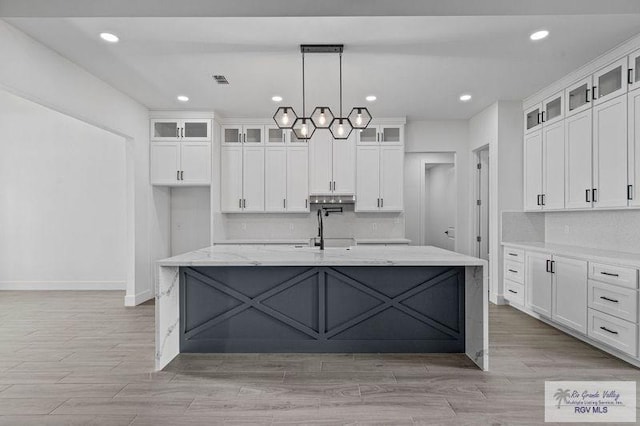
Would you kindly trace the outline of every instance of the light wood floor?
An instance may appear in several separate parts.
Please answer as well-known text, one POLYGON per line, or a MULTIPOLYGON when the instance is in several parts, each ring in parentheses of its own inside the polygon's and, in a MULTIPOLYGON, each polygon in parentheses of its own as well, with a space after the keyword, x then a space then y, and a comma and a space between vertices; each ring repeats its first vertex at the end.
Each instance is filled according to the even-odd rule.
POLYGON ((173 425, 260 424, 538 424, 543 422, 542 396, 544 379, 597 380, 640 380, 640 370, 576 340, 508 307, 491 307, 491 373, 482 373, 462 355, 300 354, 188 355, 178 357, 164 372, 153 373, 154 331, 154 307, 150 304, 135 308, 124 308, 122 292, 0 292, 0 425, 173 425))

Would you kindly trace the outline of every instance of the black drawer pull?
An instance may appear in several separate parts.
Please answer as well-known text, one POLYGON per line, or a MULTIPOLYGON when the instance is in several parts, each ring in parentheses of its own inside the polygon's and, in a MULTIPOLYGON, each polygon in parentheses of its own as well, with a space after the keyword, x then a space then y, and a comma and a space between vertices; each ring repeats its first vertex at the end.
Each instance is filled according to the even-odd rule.
POLYGON ((610 330, 603 326, 602 326, 599 328, 612 334, 613 334, 617 335, 618 333, 618 332, 610 330))
POLYGON ((610 276, 615 277, 619 277, 619 274, 610 273, 606 272, 601 272, 602 275, 610 276))
POLYGON ((514 294, 515 294, 519 293, 513 290, 509 289, 508 291, 514 294))
POLYGON ((518 273, 518 271, 512 269, 508 269, 508 271, 514 273, 518 273))
POLYGON ((599 297, 604 300, 609 301, 615 303, 619 303, 619 301, 617 300, 608 298, 604 296, 599 297))
POLYGON ((508 253, 509 257, 510 256, 518 257, 518 254, 514 253, 508 253))

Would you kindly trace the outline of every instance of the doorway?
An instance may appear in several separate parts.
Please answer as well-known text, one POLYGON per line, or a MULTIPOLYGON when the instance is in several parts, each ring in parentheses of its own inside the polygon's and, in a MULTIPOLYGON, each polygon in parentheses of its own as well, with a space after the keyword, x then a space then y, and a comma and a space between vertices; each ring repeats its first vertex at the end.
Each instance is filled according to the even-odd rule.
POLYGON ((434 246, 452 251, 456 251, 456 232, 457 204, 456 200, 457 194, 457 186, 454 154, 441 154, 439 158, 432 162, 427 161, 423 162, 423 173, 421 199, 422 214, 421 221, 422 225, 421 234, 422 245, 434 246))

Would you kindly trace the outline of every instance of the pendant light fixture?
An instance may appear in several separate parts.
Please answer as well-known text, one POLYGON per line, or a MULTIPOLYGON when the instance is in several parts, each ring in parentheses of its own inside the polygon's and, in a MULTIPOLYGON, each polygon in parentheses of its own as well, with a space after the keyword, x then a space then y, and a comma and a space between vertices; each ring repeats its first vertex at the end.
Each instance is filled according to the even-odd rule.
POLYGON ((278 108, 273 118, 279 128, 292 130, 297 138, 301 140, 309 140, 317 129, 329 129, 334 139, 339 140, 347 140, 354 129, 366 129, 373 118, 366 107, 354 107, 348 117, 343 116, 343 89, 342 66, 342 55, 344 47, 341 43, 337 45, 300 45, 302 57, 302 116, 299 118, 291 106, 278 108), (305 79, 305 53, 339 53, 339 92, 340 112, 337 118, 328 106, 320 106, 315 108, 310 116, 306 116, 305 79))

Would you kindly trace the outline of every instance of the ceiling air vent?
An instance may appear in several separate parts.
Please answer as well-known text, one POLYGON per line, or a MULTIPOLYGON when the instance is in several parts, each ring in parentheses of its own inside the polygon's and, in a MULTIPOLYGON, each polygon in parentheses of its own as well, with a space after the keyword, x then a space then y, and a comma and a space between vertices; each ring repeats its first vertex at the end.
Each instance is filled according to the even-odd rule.
POLYGON ((224 75, 213 75, 214 80, 219 84, 224 85, 228 85, 229 83, 227 79, 224 75))

